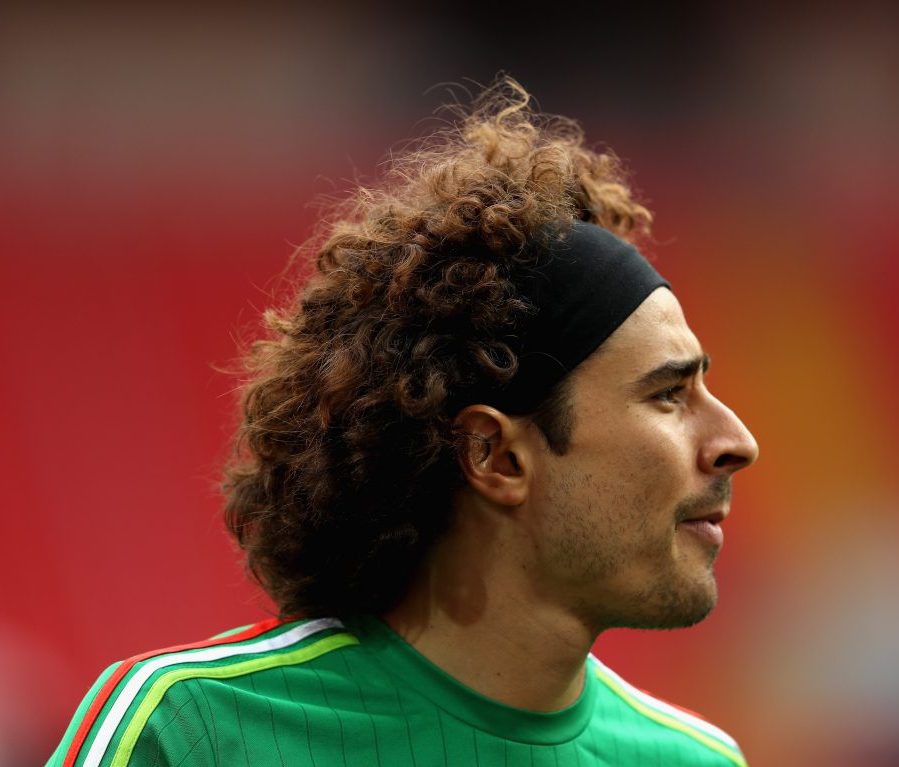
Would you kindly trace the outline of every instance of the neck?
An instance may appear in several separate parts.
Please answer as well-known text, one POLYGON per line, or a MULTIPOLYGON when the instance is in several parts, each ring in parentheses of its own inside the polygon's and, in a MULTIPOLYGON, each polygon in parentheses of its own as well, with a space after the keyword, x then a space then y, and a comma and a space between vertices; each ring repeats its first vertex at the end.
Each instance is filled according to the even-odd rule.
POLYGON ((542 712, 556 711, 574 703, 583 689, 585 659, 596 636, 580 619, 533 588, 519 557, 514 556, 515 546, 503 545, 494 521, 489 515, 466 514, 426 561, 404 599, 382 618, 415 649, 460 682, 490 698, 511 706, 542 712))

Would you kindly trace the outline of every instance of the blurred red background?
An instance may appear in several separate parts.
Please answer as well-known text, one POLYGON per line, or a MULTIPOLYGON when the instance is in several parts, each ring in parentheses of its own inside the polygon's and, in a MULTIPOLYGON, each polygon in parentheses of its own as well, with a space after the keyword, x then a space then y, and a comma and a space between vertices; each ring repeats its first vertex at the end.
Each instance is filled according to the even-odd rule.
POLYGON ((898 413, 893 392, 899 374, 897 282, 899 162, 898 15, 888 4, 857 4, 829 10, 681 7, 641 18, 636 10, 595 6, 506 17, 495 11, 364 8, 312 12, 286 6, 212 7, 187 12, 137 6, 23 7, 6 11, 0 36, 0 218, 4 508, 0 650, 0 766, 46 760, 85 690, 106 664, 139 651, 199 638, 264 617, 268 604, 246 581, 220 521, 219 473, 235 418, 234 381, 215 370, 233 362, 239 337, 251 337, 294 245, 310 234, 320 195, 341 197, 358 179, 373 180, 386 150, 439 124, 432 111, 451 94, 441 83, 489 82, 500 69, 520 79, 546 111, 577 118, 594 143, 608 144, 624 158, 656 217, 654 256, 674 285, 694 329, 715 360, 709 384, 751 427, 761 446, 760 462, 737 481, 720 573, 720 607, 700 626, 679 632, 610 632, 597 643, 600 657, 640 686, 703 713, 736 736, 754 765, 882 765, 899 763, 895 712, 899 710, 898 413))

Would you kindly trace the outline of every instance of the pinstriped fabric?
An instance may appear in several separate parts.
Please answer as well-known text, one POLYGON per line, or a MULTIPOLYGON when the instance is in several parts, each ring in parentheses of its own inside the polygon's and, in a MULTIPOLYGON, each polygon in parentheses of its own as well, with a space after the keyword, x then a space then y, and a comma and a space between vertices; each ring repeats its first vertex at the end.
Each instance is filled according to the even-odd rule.
POLYGON ((108 669, 101 684, 95 685, 83 702, 76 715, 77 725, 71 732, 67 731, 59 750, 63 753, 62 767, 73 767, 84 743, 104 707, 115 694, 120 681, 139 663, 155 656, 231 642, 236 642, 258 636, 276 627, 280 622, 273 619, 229 631, 206 640, 189 644, 152 651, 126 660, 108 669))
MULTIPOLYGON (((145 692, 141 701, 128 722, 111 763, 111 767, 125 767, 128 763, 137 741, 147 722, 170 687, 179 681, 198 678, 211 679, 227 679, 250 674, 272 668, 306 662, 322 654, 358 641, 349 634, 334 634, 292 650, 268 655, 252 660, 215 667, 189 665, 185 668, 169 670, 159 676, 145 692)), ((308 636, 300 630, 310 628, 308 624, 275 638, 245 646, 246 654, 281 650, 296 644, 308 636)), ((182 660, 172 662, 191 664, 199 661, 182 660)), ((196 652, 192 657, 205 655, 196 652)), ((227 656, 232 661, 234 654, 227 656)), ((202 658, 216 660, 220 658, 202 658)), ((316 631, 323 630, 317 626, 316 631)))
POLYGON ((693 714, 660 700, 629 684, 595 657, 591 656, 589 660, 597 677, 617 695, 637 711, 649 719, 678 732, 682 733, 723 756, 738 767, 746 767, 746 762, 734 739, 722 730, 693 714))
POLYGON ((111 743, 131 721, 131 716, 147 704, 141 693, 153 689, 145 686, 154 676, 180 664, 217 662, 290 647, 320 632, 341 628, 343 624, 333 619, 322 619, 298 624, 286 624, 280 621, 271 620, 199 642, 151 652, 129 659, 108 669, 83 701, 61 744, 48 763, 52 767, 59 766, 97 767, 111 763, 109 756, 111 743))
MULTIPOLYGON (((380 767, 446 767, 465 764, 480 767, 679 767, 734 767, 737 751, 728 735, 679 711, 680 720, 655 699, 645 702, 620 678, 600 664, 590 659, 584 692, 576 703, 563 711, 547 714, 514 709, 486 698, 453 680, 382 625, 348 622, 346 632, 335 627, 322 629, 293 644, 283 638, 255 651, 201 662, 195 649, 187 661, 158 668, 147 677, 121 719, 97 767, 133 765, 166 767, 338 767, 345 765, 380 767)), ((310 623, 283 624, 262 638, 274 640, 310 623)), ((149 661, 143 661, 123 679, 118 695, 149 661)), ((85 742, 84 755, 95 745, 98 726, 85 742)), ((100 716, 107 719, 113 700, 100 716)), ((258 640, 245 640, 237 645, 248 646, 258 640)))
MULTIPOLYGON (((307 622, 276 636, 263 635, 261 639, 245 644, 223 644, 164 655, 149 660, 138 667, 119 692, 101 724, 83 762, 84 767, 99 767, 116 730, 123 722, 129 709, 135 702, 143 686, 155 673, 183 663, 194 664, 222 660, 264 652, 279 650, 302 641, 321 631, 341 626, 339 622, 329 619, 307 622)), ((141 701, 136 713, 144 711, 148 701, 141 701)), ((135 737, 132 730, 126 729, 127 737, 135 737)), ((153 707, 158 704, 158 700, 151 699, 153 707)))

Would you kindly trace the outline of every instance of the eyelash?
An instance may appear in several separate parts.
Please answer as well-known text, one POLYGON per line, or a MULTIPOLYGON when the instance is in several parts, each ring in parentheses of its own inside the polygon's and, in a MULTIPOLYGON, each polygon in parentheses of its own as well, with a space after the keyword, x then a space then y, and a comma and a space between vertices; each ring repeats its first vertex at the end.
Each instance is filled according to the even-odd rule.
POLYGON ((685 389, 685 385, 676 385, 678 386, 669 387, 654 395, 655 399, 671 404, 677 404, 678 400, 673 399, 673 395, 685 389))

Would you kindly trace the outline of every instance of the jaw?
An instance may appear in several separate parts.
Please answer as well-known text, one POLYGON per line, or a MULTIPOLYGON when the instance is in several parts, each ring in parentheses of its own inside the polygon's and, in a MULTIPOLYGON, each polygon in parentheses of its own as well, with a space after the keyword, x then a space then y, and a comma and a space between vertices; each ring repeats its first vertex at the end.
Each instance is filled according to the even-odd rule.
POLYGON ((717 603, 717 584, 710 570, 699 578, 693 578, 680 583, 671 582, 645 594, 645 599, 629 623, 630 628, 664 629, 684 628, 694 625, 706 618, 717 603))
POLYGON ((650 569, 620 580, 616 588, 604 590, 604 595, 590 605, 582 605, 583 609, 605 628, 671 629, 691 626, 705 619, 717 603, 718 593, 713 567, 714 556, 710 559, 706 553, 690 551, 682 553, 674 559, 669 558, 669 567, 650 569))

